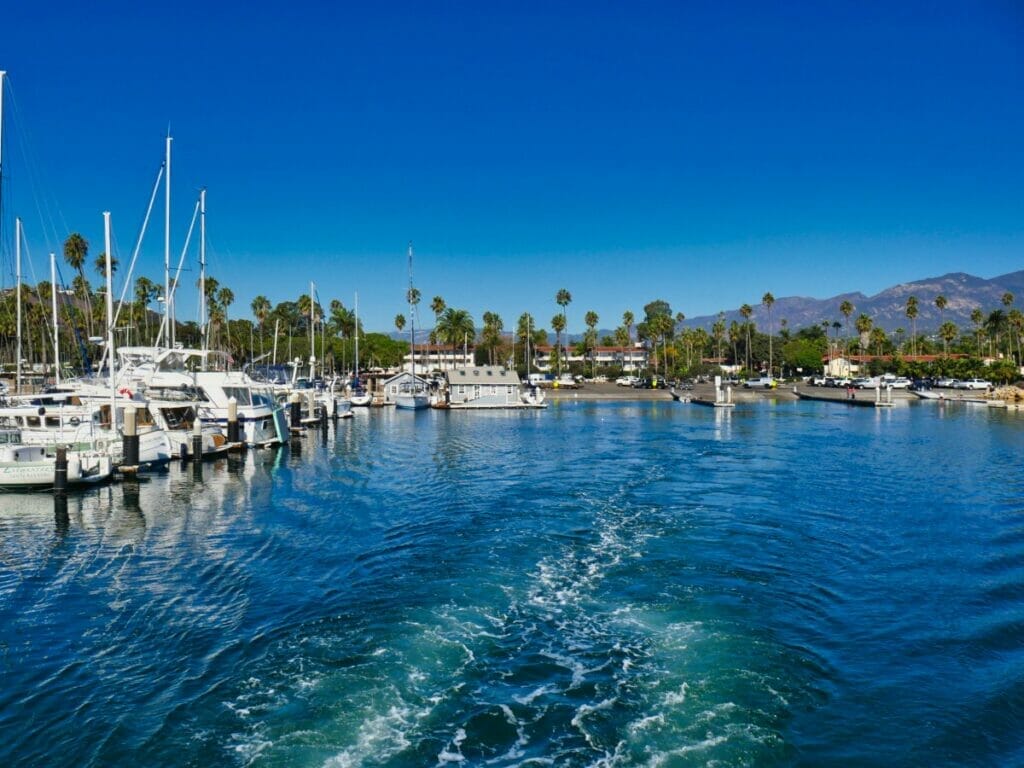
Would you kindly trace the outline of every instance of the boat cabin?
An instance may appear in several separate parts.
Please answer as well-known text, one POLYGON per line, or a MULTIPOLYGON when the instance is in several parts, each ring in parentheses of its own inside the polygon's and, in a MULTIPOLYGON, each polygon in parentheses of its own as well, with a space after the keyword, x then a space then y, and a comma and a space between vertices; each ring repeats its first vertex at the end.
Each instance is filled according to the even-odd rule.
POLYGON ((499 366, 478 366, 447 371, 446 376, 448 392, 448 401, 452 406, 479 407, 504 407, 521 405, 520 380, 516 371, 499 366))

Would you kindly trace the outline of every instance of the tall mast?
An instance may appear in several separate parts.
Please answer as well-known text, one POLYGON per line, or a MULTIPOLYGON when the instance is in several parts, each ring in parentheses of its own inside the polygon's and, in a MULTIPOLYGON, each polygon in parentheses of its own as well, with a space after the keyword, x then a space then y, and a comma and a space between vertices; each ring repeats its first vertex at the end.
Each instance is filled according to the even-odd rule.
POLYGON ((200 314, 201 348, 204 353, 201 359, 202 370, 206 371, 207 361, 205 353, 207 349, 207 323, 205 270, 206 264, 206 227, 205 223, 206 207, 206 187, 200 190, 200 314))
POLYGON ((358 292, 356 292, 354 301, 355 339, 355 349, 354 370, 357 383, 359 378, 359 327, 358 304, 358 292))
POLYGON ((116 428, 116 389, 114 341, 113 296, 112 292, 111 243, 110 211, 103 211, 104 227, 106 285, 107 335, 107 349, 108 369, 110 380, 111 402, 111 418, 110 425, 112 430, 116 428))
POLYGON ((51 280, 52 315, 53 329, 53 338, 55 369, 55 384, 60 385, 60 359, 59 336, 59 319, 57 307, 57 296, 56 261, 55 253, 50 252, 51 280))
POLYGON ((171 145, 172 139, 169 132, 165 140, 165 229, 164 238, 165 272, 164 310, 167 329, 168 346, 174 348, 174 333, 171 310, 170 273, 170 224, 171 202, 171 145))
POLYGON ((315 378, 315 342, 314 319, 315 315, 314 310, 314 293, 315 287, 313 281, 310 281, 309 295, 310 299, 309 333, 310 339, 310 379, 315 378))
MULTIPOLYGON (((2 198, 3 164, 2 160, 3 140, 3 128, 4 124, 3 117, 3 103, 4 79, 6 75, 6 71, 0 70, 0 214, 2 214, 2 198)), ((2 215, 0 215, 0 227, 2 227, 2 215)))
POLYGON ((411 369, 413 380, 413 391, 415 391, 415 379, 416 375, 415 362, 415 318, 414 307, 412 302, 413 296, 413 282, 412 271, 413 249, 411 240, 408 246, 408 266, 409 286, 407 294, 407 298, 410 318, 411 362, 411 369))
POLYGON ((15 248, 16 254, 16 392, 20 393, 22 388, 22 326, 21 295, 22 287, 21 264, 22 222, 20 218, 15 218, 16 230, 16 244, 15 248))

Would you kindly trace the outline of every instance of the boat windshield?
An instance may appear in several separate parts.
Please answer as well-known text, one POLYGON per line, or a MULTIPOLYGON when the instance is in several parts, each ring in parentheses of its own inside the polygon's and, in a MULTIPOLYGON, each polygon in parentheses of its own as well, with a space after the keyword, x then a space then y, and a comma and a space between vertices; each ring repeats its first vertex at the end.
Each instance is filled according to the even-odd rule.
POLYGON ((248 387, 227 386, 223 387, 226 398, 234 397, 238 405, 243 406, 248 406, 252 405, 252 400, 250 395, 250 391, 248 387))

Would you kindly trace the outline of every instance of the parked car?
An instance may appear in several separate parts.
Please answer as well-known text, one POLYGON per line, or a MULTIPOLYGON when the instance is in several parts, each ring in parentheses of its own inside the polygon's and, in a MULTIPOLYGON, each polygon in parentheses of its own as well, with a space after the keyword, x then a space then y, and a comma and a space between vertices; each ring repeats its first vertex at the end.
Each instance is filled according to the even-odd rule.
POLYGON ((948 377, 943 377, 936 380, 934 386, 940 388, 956 388, 958 381, 957 379, 948 377))
POLYGON ((879 377, 860 377, 852 381, 852 386, 859 389, 873 389, 879 386, 881 381, 879 377))
POLYGON ((909 389, 911 385, 910 379, 903 377, 897 377, 897 378, 881 382, 883 386, 890 386, 894 389, 909 389))
POLYGON ((810 383, 814 386, 818 386, 822 387, 826 386, 826 382, 827 378, 823 375, 816 375, 810 378, 810 383))
POLYGON ((933 385, 933 380, 926 377, 924 378, 918 378, 913 380, 910 389, 916 391, 930 390, 933 385))
POLYGON ((749 379, 743 383, 744 388, 762 388, 769 389, 777 387, 777 382, 772 376, 766 376, 749 379))
POLYGON ((956 389, 975 390, 987 390, 992 386, 990 382, 979 378, 972 378, 967 380, 959 381, 956 385, 956 389))
POLYGON ((637 381, 639 381, 638 377, 630 375, 625 375, 617 378, 615 382, 617 386, 628 387, 634 387, 637 381))

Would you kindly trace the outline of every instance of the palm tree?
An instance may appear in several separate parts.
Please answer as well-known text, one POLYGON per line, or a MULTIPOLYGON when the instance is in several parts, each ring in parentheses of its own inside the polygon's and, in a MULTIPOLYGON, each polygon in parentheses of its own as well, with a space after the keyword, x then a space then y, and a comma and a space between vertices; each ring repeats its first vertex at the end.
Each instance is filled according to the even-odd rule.
POLYGON ((945 296, 940 294, 934 299, 934 303, 940 314, 940 324, 944 317, 944 309, 948 306, 948 302, 945 296))
POLYGON ((862 352, 866 349, 869 343, 869 335, 874 322, 868 315, 861 313, 855 322, 855 327, 859 335, 859 345, 862 352))
POLYGON ((844 300, 839 307, 841 313, 844 317, 844 338, 846 342, 846 353, 849 354, 848 345, 848 340, 849 336, 848 329, 848 322, 850 317, 855 310, 855 306, 848 300, 844 300))
POLYGON ((775 302, 775 298, 771 292, 766 292, 762 298, 762 303, 766 308, 768 312, 769 326, 769 377, 773 376, 773 337, 772 314, 772 307, 775 302))
POLYGON ((495 351, 501 343, 501 332, 503 328, 503 322, 499 314, 488 311, 485 311, 483 315, 483 327, 481 335, 482 345, 488 351, 489 361, 491 365, 495 365, 495 351))
POLYGON ((1017 360, 1019 365, 1021 354, 1021 336, 1024 331, 1024 314, 1018 308, 1011 308, 1007 314, 1008 324, 1016 337, 1017 347, 1017 360))
MULTIPOLYGON (((588 337, 585 341, 585 345, 591 349, 591 353, 593 356, 593 348, 596 347, 596 327, 599 321, 599 317, 597 313, 593 311, 588 311, 585 315, 585 323, 588 329, 588 337)), ((596 360, 592 355, 592 375, 596 376, 596 360)))
POLYGON ((712 337, 716 346, 716 357, 721 359, 722 355, 722 344, 724 340, 726 331, 725 316, 724 312, 720 312, 716 320, 712 326, 712 337))
POLYGON ((87 320, 90 336, 93 332, 93 316, 91 302, 91 291, 88 286, 89 285, 84 273, 84 267, 88 252, 89 244, 82 235, 76 232, 69 235, 63 245, 63 255, 66 262, 77 272, 85 291, 83 298, 85 299, 86 305, 87 320))
POLYGON ((150 316, 149 305, 153 299, 157 294, 157 286, 153 281, 143 275, 136 279, 135 290, 135 297, 140 309, 144 316, 147 341, 150 340, 150 316))
POLYGON ((466 343, 471 336, 475 341, 476 330, 472 316, 466 310, 447 307, 441 316, 436 329, 437 337, 440 343, 448 344, 452 347, 453 355, 458 345, 466 343))
POLYGON ((397 314, 394 319, 394 323, 397 330, 400 334, 403 331, 406 324, 406 317, 402 314, 397 314))
POLYGON ((1013 303, 1015 298, 1013 293, 1009 292, 1005 292, 1001 298, 1001 304, 1008 309, 1013 303))
POLYGON ((955 340, 958 334, 958 327, 951 321, 944 321, 939 329, 939 334, 943 341, 944 345, 944 356, 948 356, 948 343, 955 340))
POLYGON ((918 316, 918 301, 916 297, 911 294, 906 301, 905 315, 911 320, 912 330, 911 328, 911 335, 912 354, 916 356, 916 319, 918 316))
POLYGON ((567 327, 566 307, 572 302, 572 297, 569 291, 563 288, 558 291, 556 295, 556 302, 562 309, 563 329, 564 331, 567 327))
POLYGON ((744 303, 741 307, 739 311, 745 322, 744 322, 746 333, 745 368, 749 373, 750 369, 750 325, 749 321, 752 315, 752 307, 748 304, 744 303))
POLYGON ((260 335, 260 352, 263 353, 264 349, 264 323, 271 310, 271 303, 267 297, 262 295, 258 295, 251 301, 251 310, 258 323, 260 335))
MULTIPOLYGON (((102 278, 106 279, 106 253, 99 253, 94 262, 94 267, 96 271, 102 278)), ((116 274, 119 264, 119 260, 113 254, 110 259, 112 276, 116 274)))
POLYGON ((556 333, 556 342, 555 353, 557 357, 558 371, 560 376, 562 369, 561 340, 561 334, 565 329, 566 323, 564 314, 556 314, 551 321, 552 328, 556 333))
POLYGON ((884 347, 888 339, 885 331, 881 326, 877 326, 872 329, 870 337, 870 341, 875 350, 875 355, 881 355, 884 347))
POLYGON ((627 309, 623 314, 622 318, 624 327, 626 328, 628 339, 627 344, 632 347, 632 329, 635 323, 635 319, 633 313, 627 309))
POLYGON ((977 349, 979 357, 981 356, 981 339, 982 327, 984 320, 984 315, 980 307, 975 307, 970 314, 970 318, 975 327, 975 332, 977 343, 977 349))

